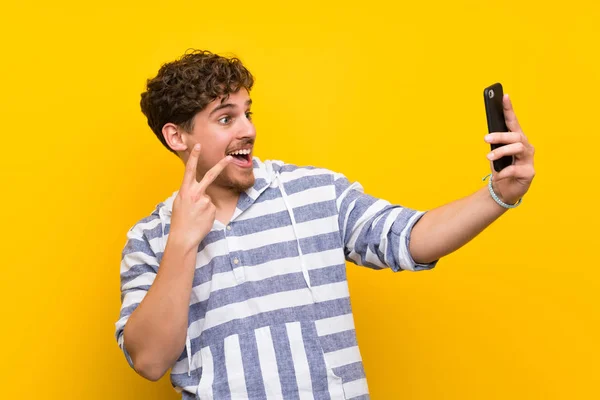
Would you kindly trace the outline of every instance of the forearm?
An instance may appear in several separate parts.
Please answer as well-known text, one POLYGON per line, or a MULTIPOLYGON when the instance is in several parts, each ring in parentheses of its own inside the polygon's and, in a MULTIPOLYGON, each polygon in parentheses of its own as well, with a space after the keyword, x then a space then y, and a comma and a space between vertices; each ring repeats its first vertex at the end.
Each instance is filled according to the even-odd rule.
POLYGON ((491 197, 486 186, 470 196, 455 201, 429 211, 416 223, 412 230, 409 250, 414 260, 418 263, 427 264, 455 251, 470 241, 504 213, 506 209, 498 205, 491 197))
POLYGON ((157 275, 146 296, 130 317, 124 329, 124 343, 131 357, 137 372, 148 379, 155 380, 159 379, 177 359, 183 350, 185 344, 188 321, 189 304, 194 274, 197 250, 197 246, 185 246, 170 235, 157 275))

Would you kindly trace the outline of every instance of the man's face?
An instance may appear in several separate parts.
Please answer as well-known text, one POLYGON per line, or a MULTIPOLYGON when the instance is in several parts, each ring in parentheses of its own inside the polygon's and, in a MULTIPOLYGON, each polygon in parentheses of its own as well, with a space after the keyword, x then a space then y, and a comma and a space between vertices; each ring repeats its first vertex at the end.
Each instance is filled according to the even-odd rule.
POLYGON ((251 119, 251 100, 246 89, 242 88, 236 93, 232 93, 223 103, 221 98, 216 99, 194 117, 193 130, 183 136, 189 150, 198 142, 202 146, 199 159, 197 172, 199 180, 211 168, 227 155, 234 153, 233 160, 220 174, 213 184, 238 192, 242 192, 253 186, 255 180, 252 161, 253 147, 256 137, 256 131, 251 119))

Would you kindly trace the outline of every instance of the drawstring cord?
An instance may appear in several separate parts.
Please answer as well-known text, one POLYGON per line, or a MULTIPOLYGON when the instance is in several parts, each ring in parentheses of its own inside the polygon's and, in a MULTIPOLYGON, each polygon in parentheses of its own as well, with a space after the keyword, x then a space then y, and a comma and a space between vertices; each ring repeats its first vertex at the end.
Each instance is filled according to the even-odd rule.
POLYGON ((190 335, 186 333, 186 352, 188 360, 188 376, 191 376, 192 365, 191 346, 191 342, 189 336, 190 335))
POLYGON ((282 196, 284 202, 292 223, 292 227, 295 235, 298 249, 302 272, 304 277, 304 279, 315 302, 317 301, 317 296, 310 283, 309 273, 305 263, 302 250, 300 244, 300 239, 297 228, 297 224, 291 207, 288 200, 287 194, 282 183, 279 172, 277 172, 276 177, 279 182, 279 188, 281 192, 282 196))

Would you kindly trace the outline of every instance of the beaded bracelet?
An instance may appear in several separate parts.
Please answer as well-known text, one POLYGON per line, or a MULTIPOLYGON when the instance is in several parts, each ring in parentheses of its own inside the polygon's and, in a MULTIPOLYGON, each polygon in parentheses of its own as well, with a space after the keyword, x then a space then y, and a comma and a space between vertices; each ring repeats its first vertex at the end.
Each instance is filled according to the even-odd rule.
POLYGON ((511 204, 504 203, 496 194, 493 189, 492 184, 492 174, 489 174, 483 178, 483 182, 484 181, 489 177, 491 178, 490 179, 488 183, 488 187, 490 194, 495 201, 501 206, 507 209, 510 209, 515 208, 521 204, 522 200, 522 198, 520 198, 517 202, 517 203, 511 205, 511 204))

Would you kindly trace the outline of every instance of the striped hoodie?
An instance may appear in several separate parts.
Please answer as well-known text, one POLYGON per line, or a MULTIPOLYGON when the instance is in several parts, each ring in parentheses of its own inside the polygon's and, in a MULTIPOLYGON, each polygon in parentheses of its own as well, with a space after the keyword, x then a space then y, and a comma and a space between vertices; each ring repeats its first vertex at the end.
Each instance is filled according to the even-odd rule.
MULTIPOLYGON (((190 301, 186 346, 170 373, 172 385, 186 399, 285 399, 310 400, 369 399, 369 392, 355 331, 346 275, 346 261, 374 269, 421 271, 433 268, 438 261, 425 265, 415 263, 408 250, 411 229, 424 212, 408 209, 365 194, 361 185, 327 169, 294 166, 280 161, 262 161, 255 157, 254 162, 255 185, 241 195, 229 225, 215 221, 211 230, 199 245, 190 301)), ((123 331, 129 317, 140 303, 155 279, 167 241, 175 192, 148 216, 137 223, 128 231, 120 269, 122 306, 116 329, 116 339, 129 364, 133 365, 123 341, 123 331)))

